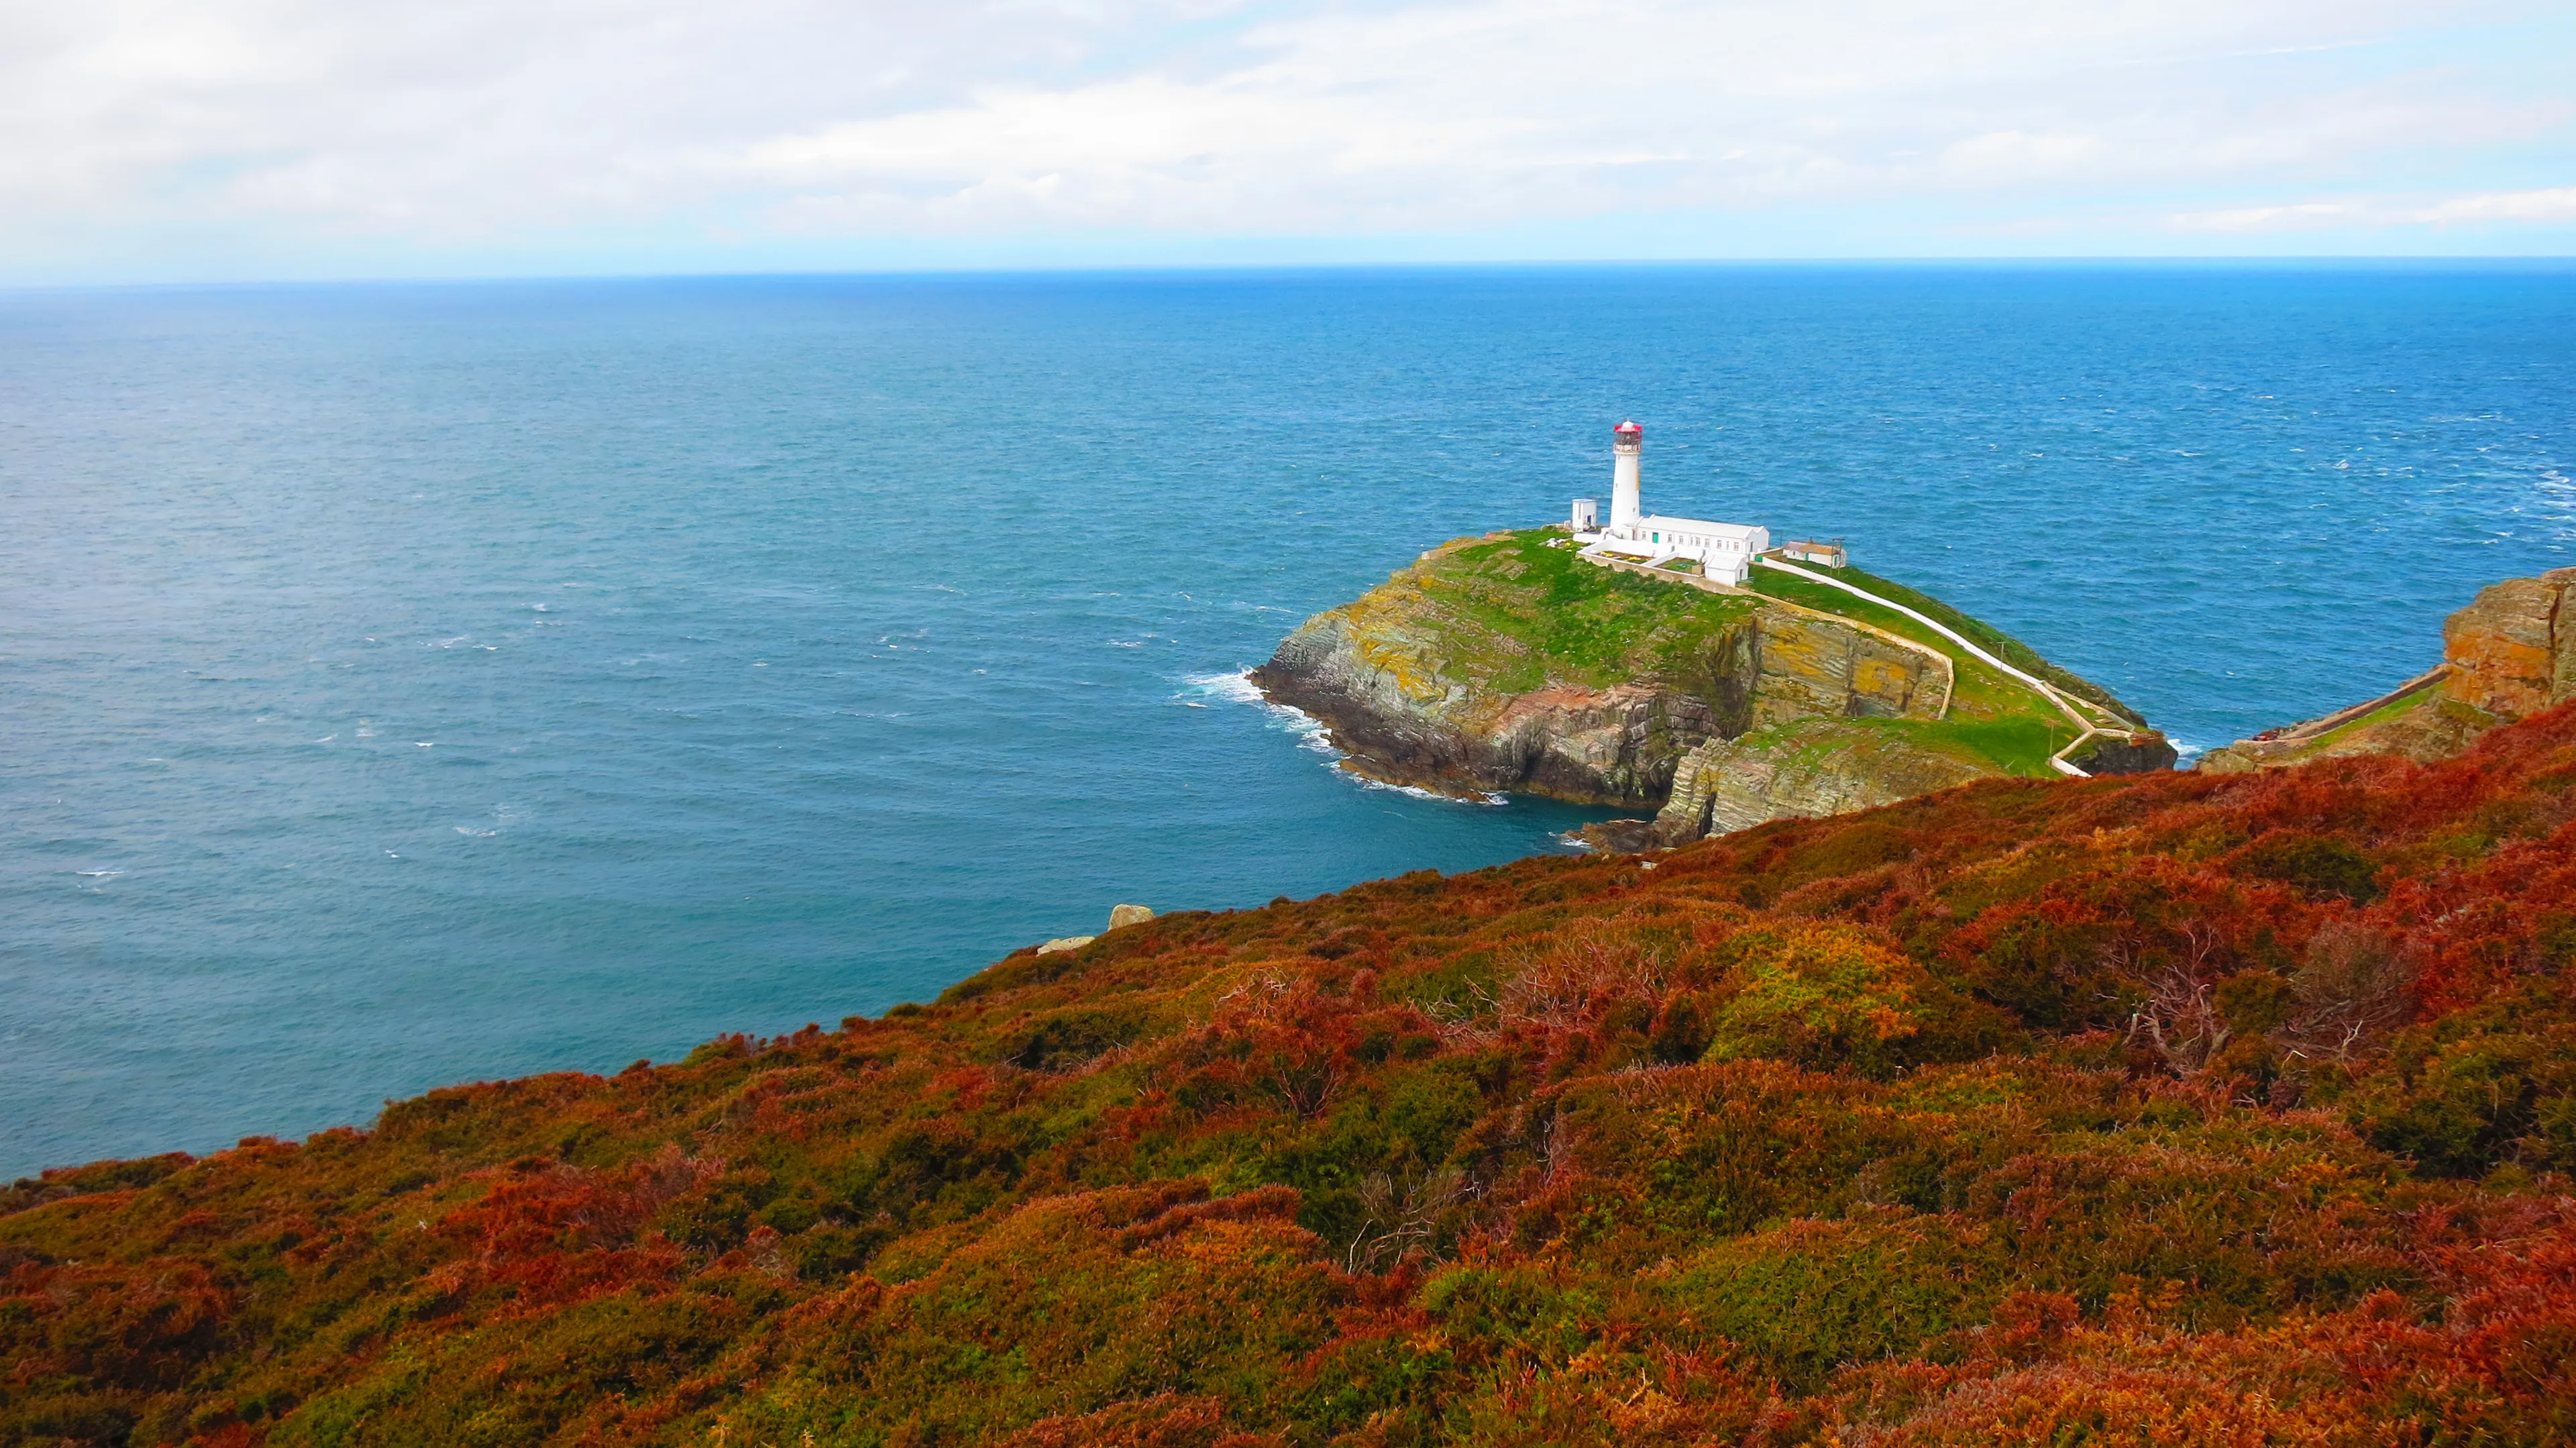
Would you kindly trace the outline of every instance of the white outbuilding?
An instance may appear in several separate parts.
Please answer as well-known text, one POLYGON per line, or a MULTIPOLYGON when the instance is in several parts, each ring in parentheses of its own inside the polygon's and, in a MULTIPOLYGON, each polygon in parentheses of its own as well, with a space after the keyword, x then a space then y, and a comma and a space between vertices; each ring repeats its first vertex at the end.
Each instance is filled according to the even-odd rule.
POLYGON ((1572 529, 1587 555, 1611 554, 1659 564, 1678 557, 1699 563, 1706 578, 1740 586, 1748 575, 1752 556, 1770 549, 1767 528, 1642 512, 1640 498, 1642 427, 1631 419, 1614 430, 1614 479, 1610 524, 1601 530, 1585 526, 1594 519, 1592 499, 1576 501, 1572 529))

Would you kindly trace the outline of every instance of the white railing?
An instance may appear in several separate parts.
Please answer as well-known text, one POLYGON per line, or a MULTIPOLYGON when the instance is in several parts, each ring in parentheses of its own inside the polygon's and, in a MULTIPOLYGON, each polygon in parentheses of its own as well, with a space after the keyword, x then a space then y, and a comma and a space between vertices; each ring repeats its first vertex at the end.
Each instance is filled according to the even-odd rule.
POLYGON ((2079 731, 2077 738, 2050 758, 2050 765, 2063 774, 2079 778, 2090 777, 2088 772, 2068 762, 2068 756, 2090 739, 2111 732, 2079 712, 2059 690, 2040 679, 2001 660, 1951 628, 1914 609, 1878 596, 1851 584, 1765 555, 1752 560, 1757 564, 1841 590, 1914 620, 1953 642, 1976 659, 2033 689, 2066 715, 2079 731))

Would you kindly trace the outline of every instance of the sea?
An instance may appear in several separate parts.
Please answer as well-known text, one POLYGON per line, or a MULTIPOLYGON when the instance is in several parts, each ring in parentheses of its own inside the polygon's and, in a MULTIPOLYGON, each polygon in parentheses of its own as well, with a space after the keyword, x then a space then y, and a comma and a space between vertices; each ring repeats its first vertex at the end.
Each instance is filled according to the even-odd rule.
POLYGON ((1573 497, 1607 497, 1613 424, 1642 422, 1648 506, 1847 542, 1856 563, 1946 598, 2115 691, 2193 751, 2364 698, 2435 663, 2442 619, 2488 582, 2576 561, 2576 266, 2522 265, 1831 265, 813 277, 0 292, 0 1174, 367 1122, 385 1101, 446 1083, 672 1059, 719 1033, 775 1034, 930 997, 1022 944, 1099 930, 1111 905, 1234 910, 1414 870, 1461 871, 1541 852, 1598 812, 1524 797, 1465 803, 1374 787, 1340 770, 1311 722, 1264 704, 1243 679, 1292 628, 1454 536, 1563 518, 1573 497))

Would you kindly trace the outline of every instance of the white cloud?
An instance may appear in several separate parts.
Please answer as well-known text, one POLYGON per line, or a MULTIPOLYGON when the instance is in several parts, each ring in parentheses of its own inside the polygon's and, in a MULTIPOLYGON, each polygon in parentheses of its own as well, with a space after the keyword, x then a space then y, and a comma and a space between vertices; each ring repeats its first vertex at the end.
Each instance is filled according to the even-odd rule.
POLYGON ((2576 186, 2466 195, 2429 200, 2422 197, 2359 197, 2328 201, 2311 201, 2177 214, 2167 220, 2176 230, 2227 233, 2306 231, 2344 227, 2443 227, 2479 223, 2576 224, 2576 186))
MULTIPOLYGON (((2166 0, 2154 6, 2061 0, 1714 0, 1395 0, 1282 8, 1233 0, 975 0, 939 6, 797 0, 465 0, 408 8, 297 0, 0 0, 0 255, 52 228, 253 227, 467 245, 558 230, 681 228, 769 236, 1338 235, 1466 231, 1658 212, 1768 213, 1917 201, 1977 209, 1991 232, 2060 228, 2064 213, 2142 193, 2356 192, 2398 167, 2426 180, 2571 154, 2567 58, 2476 49, 2470 29, 2552 24, 2529 0, 2166 0)), ((2185 199, 2166 226, 2209 235, 2386 222, 2385 209, 2329 201, 2195 206, 2185 199)), ((2424 205, 2420 221, 2529 226, 2565 221, 2564 191, 2518 190, 2560 169, 2424 205)))
POLYGON ((2492 221, 2560 223, 2576 222, 2576 186, 2462 196, 2447 199, 2420 212, 2415 219, 2432 224, 2492 221))
POLYGON ((2243 234, 2295 230, 2307 230, 2346 225, 2361 217, 2360 209, 2348 203, 2308 202, 2175 214, 2168 221, 2176 230, 2243 234))

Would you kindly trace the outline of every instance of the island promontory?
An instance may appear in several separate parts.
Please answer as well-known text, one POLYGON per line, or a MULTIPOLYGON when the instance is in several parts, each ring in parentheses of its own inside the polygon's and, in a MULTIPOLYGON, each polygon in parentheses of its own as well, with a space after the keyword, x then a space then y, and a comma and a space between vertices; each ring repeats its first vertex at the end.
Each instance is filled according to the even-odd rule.
POLYGON ((1845 564, 1829 571, 1760 558, 1736 586, 1675 566, 1652 568, 1580 555, 1564 528, 1540 528, 1457 539, 1433 549, 1360 598, 1307 620, 1251 678, 1268 696, 1321 720, 1353 769, 1379 780, 1446 790, 1510 791, 1658 811, 1652 838, 1665 846, 1778 818, 1839 814, 1983 778, 2129 772, 2170 766, 2173 750, 2108 691, 2048 663, 2020 642, 1919 592, 1845 564))

